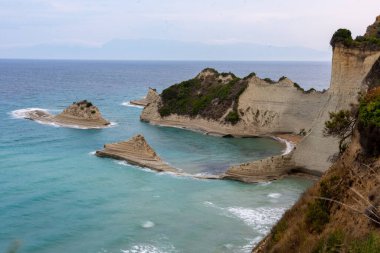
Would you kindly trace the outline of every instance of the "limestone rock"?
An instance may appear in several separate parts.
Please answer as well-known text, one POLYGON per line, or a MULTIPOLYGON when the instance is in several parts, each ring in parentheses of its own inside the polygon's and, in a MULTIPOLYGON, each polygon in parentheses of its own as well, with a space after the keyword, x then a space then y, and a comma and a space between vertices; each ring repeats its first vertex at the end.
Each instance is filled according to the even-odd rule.
POLYGON ((131 140, 116 143, 108 144, 104 145, 104 150, 96 151, 96 155, 100 157, 107 157, 116 159, 120 160, 124 160, 131 164, 139 166, 148 168, 160 172, 164 171, 171 172, 176 172, 176 169, 168 165, 164 162, 162 160, 150 146, 142 135, 135 135, 131 140))

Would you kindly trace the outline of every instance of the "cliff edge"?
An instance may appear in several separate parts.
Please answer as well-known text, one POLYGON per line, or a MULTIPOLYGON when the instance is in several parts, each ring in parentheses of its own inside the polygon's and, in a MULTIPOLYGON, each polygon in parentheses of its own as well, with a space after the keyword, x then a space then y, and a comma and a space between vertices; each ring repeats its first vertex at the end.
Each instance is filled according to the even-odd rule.
POLYGON ((210 134, 242 137, 251 136, 275 136, 280 133, 290 133, 304 136, 293 152, 283 160, 280 156, 253 162, 246 166, 232 167, 226 174, 235 180, 255 182, 254 174, 258 176, 258 182, 263 177, 275 179, 276 175, 280 177, 294 171, 305 172, 321 176, 331 164, 331 160, 338 151, 338 139, 331 137, 327 137, 323 134, 324 122, 328 120, 330 112, 334 112, 349 109, 351 103, 356 103, 358 94, 364 92, 369 88, 376 86, 380 78, 380 40, 374 32, 379 23, 379 16, 375 23, 367 29, 366 35, 352 39, 351 32, 345 29, 338 30, 330 41, 333 48, 332 71, 330 87, 327 91, 319 92, 312 89, 306 92, 297 84, 285 77, 281 78, 277 81, 259 78, 253 73, 241 79, 230 73, 220 73, 213 69, 205 69, 194 78, 169 87, 160 94, 156 92, 152 95, 153 99, 144 109, 141 114, 141 120, 158 125, 180 127, 203 132, 210 134))

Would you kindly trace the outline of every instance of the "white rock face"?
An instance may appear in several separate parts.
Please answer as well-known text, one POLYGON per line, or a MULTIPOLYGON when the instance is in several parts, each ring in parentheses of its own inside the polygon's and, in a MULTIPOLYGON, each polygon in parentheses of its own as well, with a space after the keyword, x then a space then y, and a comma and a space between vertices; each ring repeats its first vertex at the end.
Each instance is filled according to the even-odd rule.
MULTIPOLYGON (((328 169, 331 163, 329 158, 338 152, 338 139, 323 136, 324 123, 329 119, 329 112, 334 112, 344 109, 349 109, 351 104, 357 102, 357 93, 368 89, 366 78, 375 64, 380 58, 380 51, 370 51, 346 48, 342 46, 335 46, 333 53, 332 72, 330 88, 326 93, 314 92, 306 93, 294 87, 294 83, 286 78, 274 85, 256 77, 250 77, 247 89, 240 95, 238 103, 238 112, 241 119, 236 125, 226 124, 223 119, 217 120, 210 120, 198 117, 193 118, 176 115, 170 115, 163 118, 158 112, 161 99, 158 93, 152 95, 152 102, 142 111, 141 120, 160 125, 181 127, 213 134, 241 136, 256 136, 273 135, 277 133, 300 133, 303 129, 307 134, 292 153, 291 159, 273 159, 275 166, 268 160, 259 161, 260 164, 251 164, 244 166, 231 168, 232 178, 239 180, 239 167, 242 171, 240 181, 254 181, 253 173, 249 179, 245 178, 249 169, 255 170, 259 168, 263 176, 266 167, 270 177, 275 177, 275 167, 279 168, 279 176, 284 174, 284 165, 287 169, 296 168, 315 174, 321 174, 328 169)), ((210 71, 202 74, 206 77, 214 73, 210 71)))

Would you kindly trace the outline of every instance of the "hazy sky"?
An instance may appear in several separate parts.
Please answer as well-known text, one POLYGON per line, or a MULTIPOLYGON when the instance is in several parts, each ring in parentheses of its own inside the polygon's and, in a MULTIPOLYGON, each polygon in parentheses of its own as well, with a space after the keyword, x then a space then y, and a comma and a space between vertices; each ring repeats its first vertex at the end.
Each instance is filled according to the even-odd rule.
POLYGON ((328 42, 333 32, 339 27, 347 27, 356 35, 364 33, 366 26, 374 21, 375 17, 380 14, 380 0, 226 0, 92 0, 0 0, 0 47, 29 46, 39 44, 59 44, 99 46, 114 39, 137 39, 141 38, 164 39, 198 42, 204 42, 212 44, 244 42, 281 46, 302 46, 320 50, 329 50, 328 42))

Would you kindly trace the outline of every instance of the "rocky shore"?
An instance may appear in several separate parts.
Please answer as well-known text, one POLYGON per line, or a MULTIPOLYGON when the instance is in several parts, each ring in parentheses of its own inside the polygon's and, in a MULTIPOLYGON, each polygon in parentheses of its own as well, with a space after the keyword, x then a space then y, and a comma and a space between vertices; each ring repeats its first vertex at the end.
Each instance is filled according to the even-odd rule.
POLYGON ((57 115, 50 114, 50 113, 44 110, 39 110, 39 109, 27 111, 25 114, 24 118, 47 124, 52 124, 65 127, 80 128, 86 129, 99 128, 104 128, 109 126, 110 122, 103 118, 98 108, 91 103, 86 100, 82 100, 84 101, 75 102, 64 110, 63 112, 57 115))

